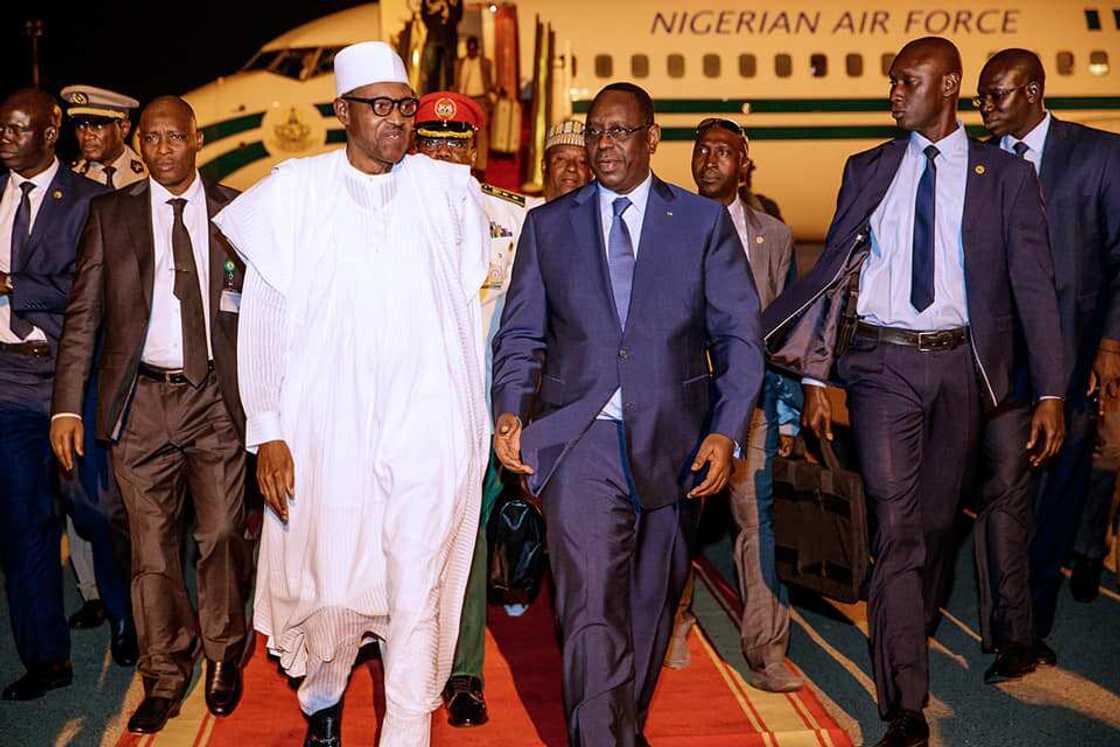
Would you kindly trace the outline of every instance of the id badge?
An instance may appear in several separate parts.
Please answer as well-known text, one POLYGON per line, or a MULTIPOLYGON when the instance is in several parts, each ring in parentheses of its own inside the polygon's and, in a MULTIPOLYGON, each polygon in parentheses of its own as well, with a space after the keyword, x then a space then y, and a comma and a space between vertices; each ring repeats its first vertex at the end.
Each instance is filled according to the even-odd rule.
POLYGON ((222 291, 220 298, 220 312, 239 313, 241 298, 241 292, 227 289, 222 291))

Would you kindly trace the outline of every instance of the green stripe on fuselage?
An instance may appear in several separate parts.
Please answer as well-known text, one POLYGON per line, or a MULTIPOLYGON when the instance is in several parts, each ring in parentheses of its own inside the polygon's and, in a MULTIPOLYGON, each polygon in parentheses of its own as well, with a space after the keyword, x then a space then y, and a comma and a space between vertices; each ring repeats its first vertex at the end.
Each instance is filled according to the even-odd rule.
MULTIPOLYGON (((889 111, 888 98, 857 98, 835 99, 812 98, 768 99, 735 98, 731 99, 655 99, 654 104, 655 111, 664 114, 742 114, 745 106, 749 106, 749 113, 879 113, 889 111)), ((1046 97, 1046 104, 1051 110, 1120 110, 1120 96, 1081 96, 1076 97, 1046 97)), ((591 100, 573 101, 573 112, 586 115, 590 107, 591 100)), ((976 111, 971 100, 962 98, 958 107, 963 111, 976 111)))
POLYGON ((264 117, 264 112, 260 112, 217 122, 206 126, 201 129, 205 144, 212 144, 226 138, 242 132, 254 130, 259 128, 264 117))
POLYGON ((225 153, 202 165, 199 169, 204 178, 214 181, 218 181, 248 165, 270 155, 262 142, 258 141, 240 147, 225 153))
MULTIPOLYGON (((748 128, 748 135, 752 141, 761 140, 846 140, 850 139, 871 140, 884 140, 904 137, 907 133, 899 128, 891 126, 842 126, 757 126, 748 128)), ((696 137, 696 129, 689 127, 668 127, 662 126, 661 131, 663 141, 693 141, 696 137)), ((988 133, 981 125, 971 125, 966 128, 970 136, 977 137, 985 137, 988 133)))

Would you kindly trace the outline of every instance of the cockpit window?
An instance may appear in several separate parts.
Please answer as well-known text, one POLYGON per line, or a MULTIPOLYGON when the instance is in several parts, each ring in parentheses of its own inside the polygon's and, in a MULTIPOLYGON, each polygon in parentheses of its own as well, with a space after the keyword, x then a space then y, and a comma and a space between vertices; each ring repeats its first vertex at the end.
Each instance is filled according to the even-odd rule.
MULTIPOLYGON (((304 80, 319 72, 317 68, 317 59, 322 56, 318 48, 289 48, 291 49, 261 51, 244 67, 245 71, 263 70, 297 80, 304 80)), ((330 50, 330 65, 333 70, 333 54, 335 50, 330 50)))
POLYGON ((283 50, 261 50, 244 66, 243 70, 247 71, 268 70, 277 57, 283 50))
POLYGON ((334 57, 343 47, 334 47, 332 48, 325 48, 321 50, 313 72, 311 77, 333 73, 334 67, 334 57))

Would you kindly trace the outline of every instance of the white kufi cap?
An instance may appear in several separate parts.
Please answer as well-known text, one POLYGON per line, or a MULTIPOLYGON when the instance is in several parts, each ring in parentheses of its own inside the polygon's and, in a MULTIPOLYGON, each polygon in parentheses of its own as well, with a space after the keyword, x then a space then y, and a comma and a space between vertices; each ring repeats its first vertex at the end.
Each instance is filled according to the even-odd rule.
POLYGON ((367 41, 350 45, 339 51, 334 58, 334 68, 336 84, 336 95, 340 96, 363 86, 376 83, 402 83, 409 86, 408 76, 403 61, 388 43, 377 41, 367 41))

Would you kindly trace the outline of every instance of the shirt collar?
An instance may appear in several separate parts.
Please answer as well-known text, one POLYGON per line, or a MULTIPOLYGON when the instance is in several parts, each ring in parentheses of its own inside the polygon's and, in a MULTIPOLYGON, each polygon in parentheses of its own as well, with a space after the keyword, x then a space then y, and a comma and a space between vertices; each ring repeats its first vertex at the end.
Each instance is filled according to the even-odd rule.
POLYGON ((652 181, 652 171, 650 171, 646 178, 636 187, 628 193, 624 195, 615 192, 605 187, 601 182, 598 184, 600 207, 610 211, 612 202, 617 198, 624 196, 630 200, 633 207, 637 210, 639 215, 644 215, 646 205, 652 181))
POLYGON ((154 205, 159 205, 167 203, 170 199, 181 198, 185 199, 189 205, 204 196, 203 184, 199 174, 196 170, 194 180, 184 193, 177 195, 171 193, 153 178, 149 177, 152 199, 154 205))
POLYGON ((18 188, 23 182, 30 182, 34 184, 36 189, 32 194, 36 191, 42 193, 52 182, 59 169, 59 162, 56 156, 48 168, 36 175, 28 179, 13 171, 10 172, 10 178, 14 187, 18 188))
POLYGON ((914 154, 923 157, 925 148, 932 144, 938 149, 938 155, 952 157, 959 156, 967 152, 968 138, 964 125, 958 120, 956 129, 951 133, 937 142, 933 143, 918 132, 910 132, 909 147, 914 154))
MULTIPOLYGON (((1035 153, 1041 156, 1046 140, 1051 121, 1051 114, 1047 110, 1043 118, 1021 141, 1027 144, 1031 152, 1035 153)), ((1010 134, 1006 134, 1001 141, 1001 147, 1009 151, 1013 151, 1013 147, 1019 140, 1010 134)))

